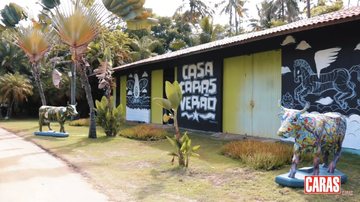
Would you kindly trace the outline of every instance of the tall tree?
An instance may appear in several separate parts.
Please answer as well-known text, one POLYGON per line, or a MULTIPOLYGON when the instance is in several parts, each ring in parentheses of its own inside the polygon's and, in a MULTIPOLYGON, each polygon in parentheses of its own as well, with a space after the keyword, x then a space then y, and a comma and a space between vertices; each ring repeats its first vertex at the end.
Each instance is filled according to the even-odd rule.
POLYGON ((63 43, 67 44, 70 48, 72 59, 77 70, 79 72, 83 87, 84 87, 88 104, 90 109, 90 124, 88 136, 90 138, 97 138, 95 112, 94 102, 91 91, 91 87, 88 78, 89 66, 85 59, 84 55, 87 49, 88 44, 96 38, 101 30, 101 26, 105 21, 104 13, 107 13, 100 5, 96 4, 88 8, 78 0, 72 3, 72 8, 68 10, 63 10, 57 6, 55 9, 55 14, 53 18, 53 23, 56 31, 63 43))
POLYGON ((177 8, 176 13, 182 13, 183 20, 186 22, 196 23, 202 18, 208 16, 212 16, 214 12, 212 8, 204 3, 203 1, 199 0, 182 0, 183 3, 177 8))
POLYGON ((222 10, 220 11, 220 15, 221 14, 225 13, 229 15, 229 23, 231 29, 233 26, 233 19, 235 23, 235 33, 238 34, 239 34, 239 23, 242 17, 243 18, 244 17, 247 10, 244 7, 246 0, 224 0, 218 4, 215 5, 218 6, 223 6, 222 10))
POLYGON ((31 64, 31 71, 40 94, 42 105, 46 105, 46 100, 43 88, 40 77, 41 75, 41 68, 39 64, 40 61, 43 57, 50 47, 50 41, 52 41, 52 36, 53 36, 51 32, 47 32, 45 33, 37 29, 32 26, 26 27, 28 28, 20 27, 14 36, 16 45, 20 47, 25 53, 29 59, 31 64))
POLYGON ((0 77, 0 95, 1 95, 0 99, 8 103, 7 117, 11 117, 13 108, 15 105, 16 107, 19 102, 27 101, 27 97, 33 94, 33 87, 31 84, 30 80, 25 77, 26 76, 21 75, 17 72, 14 74, 6 74, 0 77))
POLYGON ((250 26, 254 28, 252 29, 256 31, 260 30, 265 29, 272 27, 272 21, 276 18, 275 16, 276 8, 273 3, 272 1, 264 0, 263 0, 260 5, 260 7, 256 5, 257 9, 258 18, 256 20, 255 18, 250 20, 250 26))
POLYGON ((292 22, 298 19, 298 17, 300 13, 297 0, 274 0, 273 3, 273 4, 277 9, 277 11, 276 12, 279 17, 277 18, 283 21, 292 22))
POLYGON ((202 31, 199 36, 200 45, 201 44, 202 44, 217 40, 224 38, 225 36, 224 31, 225 33, 225 28, 222 26, 218 24, 214 25, 210 17, 204 17, 200 22, 200 26, 202 31))

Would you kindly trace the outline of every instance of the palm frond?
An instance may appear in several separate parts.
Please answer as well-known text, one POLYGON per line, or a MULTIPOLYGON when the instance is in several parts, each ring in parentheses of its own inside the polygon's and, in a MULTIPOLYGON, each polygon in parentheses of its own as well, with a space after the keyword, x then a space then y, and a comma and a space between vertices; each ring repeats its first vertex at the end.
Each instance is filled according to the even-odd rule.
POLYGON ((14 33, 14 38, 15 44, 23 50, 28 57, 31 63, 37 63, 44 55, 49 49, 50 48, 50 44, 54 38, 54 36, 51 31, 46 33, 43 32, 31 26, 27 27, 20 27, 17 32, 14 33))
POLYGON ((101 30, 101 25, 105 23, 109 20, 109 12, 106 11, 105 7, 99 4, 94 4, 87 8, 80 0, 75 0, 69 8, 64 7, 60 7, 55 9, 55 14, 53 18, 53 22, 55 30, 60 37, 63 42, 80 53, 86 50, 86 46, 93 40, 96 38, 101 30))

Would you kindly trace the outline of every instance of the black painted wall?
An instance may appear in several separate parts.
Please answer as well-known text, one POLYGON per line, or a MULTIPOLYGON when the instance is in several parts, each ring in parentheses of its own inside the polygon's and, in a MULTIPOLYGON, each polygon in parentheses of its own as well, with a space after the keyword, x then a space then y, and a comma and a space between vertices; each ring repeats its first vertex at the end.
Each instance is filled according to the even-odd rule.
POLYGON ((178 67, 177 78, 182 88, 183 94, 183 98, 180 107, 178 117, 180 127, 209 131, 221 131, 222 127, 222 82, 223 64, 222 60, 211 57, 192 57, 178 63, 177 67, 178 67))
POLYGON ((282 52, 282 104, 286 107, 300 109, 304 107, 307 102, 311 105, 310 111, 327 112, 338 112, 347 115, 356 114, 360 114, 360 36, 360 32, 352 26, 340 26, 315 31, 293 34, 283 37, 282 52))

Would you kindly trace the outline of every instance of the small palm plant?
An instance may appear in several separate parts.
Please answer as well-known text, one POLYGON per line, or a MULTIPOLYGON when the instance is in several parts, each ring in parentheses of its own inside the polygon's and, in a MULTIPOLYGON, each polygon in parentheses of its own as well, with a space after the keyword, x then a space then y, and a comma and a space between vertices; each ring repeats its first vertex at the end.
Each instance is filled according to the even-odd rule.
POLYGON ((187 132, 182 136, 179 129, 179 126, 177 117, 178 109, 182 99, 182 91, 180 85, 176 80, 173 84, 167 81, 166 80, 165 87, 165 91, 167 99, 163 98, 154 98, 154 102, 158 104, 170 112, 170 115, 164 114, 163 119, 164 122, 168 122, 170 119, 174 119, 175 134, 175 138, 166 137, 169 141, 174 147, 177 150, 174 152, 170 152, 171 157, 173 155, 172 162, 174 162, 175 156, 179 161, 179 166, 184 167, 188 167, 190 156, 198 156, 196 152, 200 148, 200 144, 192 147, 191 143, 191 139, 188 137, 187 132))
POLYGON ((32 26, 30 26, 25 28, 21 26, 16 33, 15 31, 14 40, 15 38, 15 44, 23 50, 29 59, 32 66, 31 65, 32 74, 35 80, 35 82, 39 91, 40 96, 42 105, 46 105, 46 100, 42 84, 40 79, 41 73, 41 68, 39 65, 40 61, 44 56, 46 52, 50 49, 50 44, 52 41, 54 35, 50 32, 45 33, 38 29, 32 26))
POLYGON ((27 101, 27 97, 32 95, 33 93, 33 88, 29 79, 22 75, 21 76, 18 72, 14 74, 6 74, 0 77, 0 96, 1 94, 0 101, 8 103, 7 117, 11 117, 13 107, 17 105, 19 103, 25 101, 27 101))
POLYGON ((91 91, 91 87, 88 78, 89 65, 85 59, 84 55, 87 49, 88 44, 94 40, 98 35, 101 29, 102 24, 104 24, 107 19, 107 13, 103 7, 97 4, 87 7, 79 0, 73 2, 71 9, 66 10, 59 7, 55 7, 55 14, 53 18, 53 25, 62 42, 69 46, 72 55, 72 59, 77 70, 80 74, 80 78, 85 90, 87 100, 90 110, 90 117, 89 138, 97 138, 96 131, 95 109, 91 91))

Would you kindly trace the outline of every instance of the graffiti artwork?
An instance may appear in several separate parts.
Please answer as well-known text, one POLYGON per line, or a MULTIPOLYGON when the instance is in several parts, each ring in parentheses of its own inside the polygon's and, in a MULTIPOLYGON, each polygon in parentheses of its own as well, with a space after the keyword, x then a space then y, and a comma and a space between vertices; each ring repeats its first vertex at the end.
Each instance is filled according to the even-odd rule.
MULTIPOLYGON (((300 83, 300 85, 296 87, 294 92, 295 98, 301 105, 306 105, 305 97, 310 94, 320 95, 325 92, 331 90, 335 90, 336 92, 334 96, 333 95, 335 101, 341 109, 346 109, 349 107, 346 100, 352 98, 356 96, 355 89, 354 91, 355 85, 351 80, 351 73, 357 72, 359 81, 360 81, 360 65, 355 65, 349 69, 339 68, 333 70, 327 73, 317 74, 313 72, 310 66, 306 61, 302 59, 294 60, 294 79, 295 83, 300 83)), ((321 104, 325 104, 324 102, 330 102, 327 104, 333 103, 328 99, 332 99, 328 96, 326 100, 318 100, 317 102, 321 104)))
POLYGON ((338 36, 327 36, 327 44, 322 43, 317 40, 305 40, 300 36, 287 36, 281 44, 283 46, 282 51, 282 77, 283 83, 288 84, 282 86, 282 105, 287 108, 300 109, 309 103, 311 111, 318 111, 322 113, 329 112, 337 112, 347 116, 348 129, 344 142, 344 147, 360 149, 360 133, 355 131, 360 131, 360 113, 360 50, 358 41, 353 41, 350 37, 340 43, 336 38, 338 36))
POLYGON ((180 75, 179 79, 183 94, 183 100, 181 100, 179 118, 181 119, 180 123, 185 127, 196 129, 215 131, 220 131, 220 117, 219 112, 221 111, 220 104, 220 87, 219 85, 221 77, 220 65, 213 61, 201 61, 196 63, 183 65, 179 70, 178 75, 180 75))
POLYGON ((141 72, 130 73, 127 77, 126 96, 127 101, 126 104, 126 120, 132 121, 136 121, 149 123, 150 121, 150 75, 145 70, 141 72))

